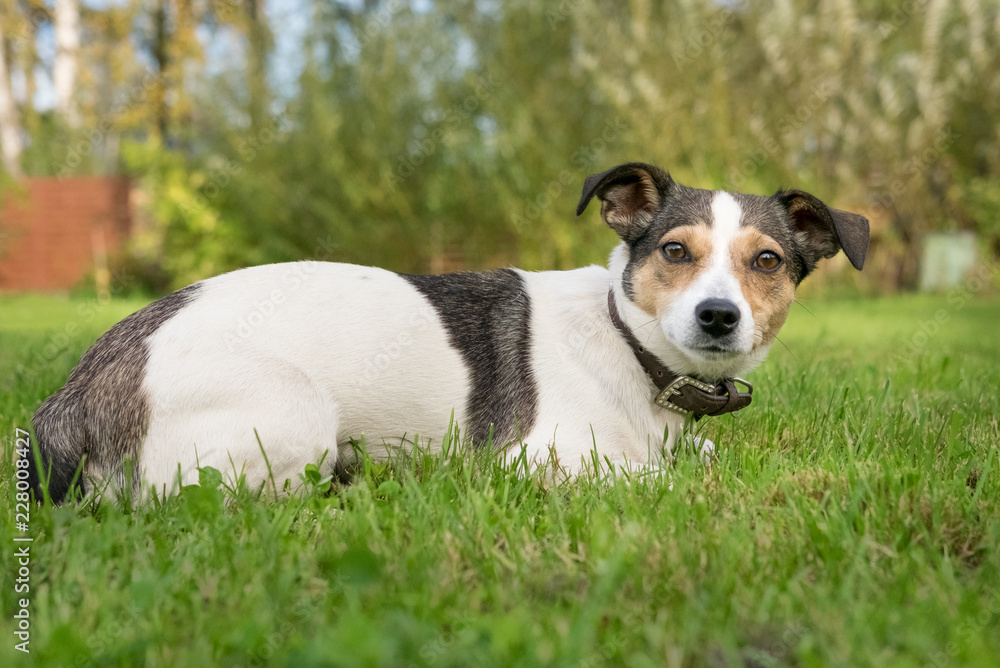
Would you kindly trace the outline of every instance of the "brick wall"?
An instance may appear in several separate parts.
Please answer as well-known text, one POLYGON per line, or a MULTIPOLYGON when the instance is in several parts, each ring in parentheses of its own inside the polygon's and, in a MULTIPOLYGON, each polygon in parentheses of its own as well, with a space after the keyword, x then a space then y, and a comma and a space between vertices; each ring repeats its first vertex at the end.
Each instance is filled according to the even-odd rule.
POLYGON ((128 178, 120 177, 85 177, 81 178, 27 178, 19 189, 4 193, 0 217, 0 291, 24 290, 45 291, 66 290, 78 284, 93 269, 95 256, 103 252, 113 254, 122 247, 131 230, 128 178))

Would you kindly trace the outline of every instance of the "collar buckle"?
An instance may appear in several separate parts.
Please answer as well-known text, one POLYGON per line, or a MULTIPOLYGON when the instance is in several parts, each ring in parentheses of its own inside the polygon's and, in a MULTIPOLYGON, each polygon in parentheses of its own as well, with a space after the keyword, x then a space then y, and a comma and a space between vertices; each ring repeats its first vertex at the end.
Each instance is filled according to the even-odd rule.
POLYGON ((734 376, 731 380, 735 383, 738 383, 742 385, 746 388, 748 394, 753 394, 753 387, 751 383, 744 379, 739 377, 734 376))
POLYGON ((656 405, 684 416, 694 415, 696 419, 706 415, 719 415, 740 410, 751 403, 753 388, 749 382, 740 378, 723 379, 717 384, 710 384, 692 377, 677 374, 662 364, 662 362, 640 344, 621 317, 615 305, 614 288, 610 285, 608 293, 608 308, 611 321, 632 351, 637 361, 655 387, 660 388, 653 400, 656 405), (741 392, 736 384, 746 387, 746 392, 741 392))
POLYGON ((665 387, 657 395, 654 399, 655 404, 685 416, 693 412, 670 401, 674 395, 681 395, 680 388, 690 385, 709 394, 715 390, 714 386, 703 382, 689 376, 679 376, 678 378, 665 387))

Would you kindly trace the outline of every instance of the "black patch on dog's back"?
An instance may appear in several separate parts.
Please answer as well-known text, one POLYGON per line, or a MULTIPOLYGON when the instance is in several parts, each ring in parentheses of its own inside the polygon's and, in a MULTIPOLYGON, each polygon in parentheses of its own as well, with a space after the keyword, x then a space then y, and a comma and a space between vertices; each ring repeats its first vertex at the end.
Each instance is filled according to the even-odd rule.
POLYGON ((441 275, 402 275, 432 304, 448 331, 451 344, 459 351, 468 369, 472 387, 468 400, 469 430, 473 442, 479 444, 487 442, 492 424, 494 444, 503 445, 529 433, 537 417, 538 392, 530 365, 530 336, 531 303, 522 277, 510 268, 485 272, 465 272, 441 275))
MULTIPOLYGON (((53 501, 59 503, 65 496, 82 457, 86 455, 89 465, 99 477, 112 479, 118 488, 135 491, 139 483, 138 465, 141 441, 148 427, 151 411, 150 401, 142 386, 149 351, 147 339, 196 296, 200 284, 194 284, 162 298, 120 321, 99 338, 85 353, 71 373, 64 387, 47 399, 34 415, 33 422, 43 463, 50 472, 49 492, 53 501)), ((37 499, 41 499, 41 477, 32 459, 29 463, 29 480, 37 499)))

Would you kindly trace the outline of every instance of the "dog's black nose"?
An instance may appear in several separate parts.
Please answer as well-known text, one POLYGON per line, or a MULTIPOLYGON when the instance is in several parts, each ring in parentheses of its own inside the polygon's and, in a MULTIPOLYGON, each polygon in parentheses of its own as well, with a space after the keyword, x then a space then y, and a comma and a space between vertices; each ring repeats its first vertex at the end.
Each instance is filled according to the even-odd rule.
POLYGON ((722 337, 732 332, 738 324, 740 319, 740 313, 738 307, 730 301, 721 299, 707 299, 697 305, 695 314, 699 324, 704 332, 714 337, 722 337))

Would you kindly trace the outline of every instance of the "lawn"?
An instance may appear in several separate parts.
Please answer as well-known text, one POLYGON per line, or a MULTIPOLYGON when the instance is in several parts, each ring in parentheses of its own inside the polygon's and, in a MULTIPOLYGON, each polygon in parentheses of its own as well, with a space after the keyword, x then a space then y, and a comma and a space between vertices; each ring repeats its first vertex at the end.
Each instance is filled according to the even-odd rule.
MULTIPOLYGON (((203 471, 204 483, 160 504, 132 509, 105 503, 30 510, 30 593, 15 594, 17 566, 13 498, 2 516, 2 665, 317 666, 625 665, 630 666, 997 666, 1000 655, 1000 429, 1000 300, 955 293, 938 298, 909 296, 873 301, 800 301, 766 364, 753 374, 754 405, 739 415, 701 421, 703 431, 718 444, 718 458, 707 470, 688 454, 666 475, 588 479, 552 486, 505 470, 487 459, 420 457, 387 465, 368 464, 353 485, 277 501, 241 490, 218 489, 213 471, 203 471), (15 612, 21 597, 30 599, 30 656, 15 650, 15 612)), ((78 357, 103 330, 142 302, 94 302, 46 297, 2 297, 0 303, 0 431, 5 450, 0 476, 11 490, 14 435, 44 398, 61 385, 78 357)))

